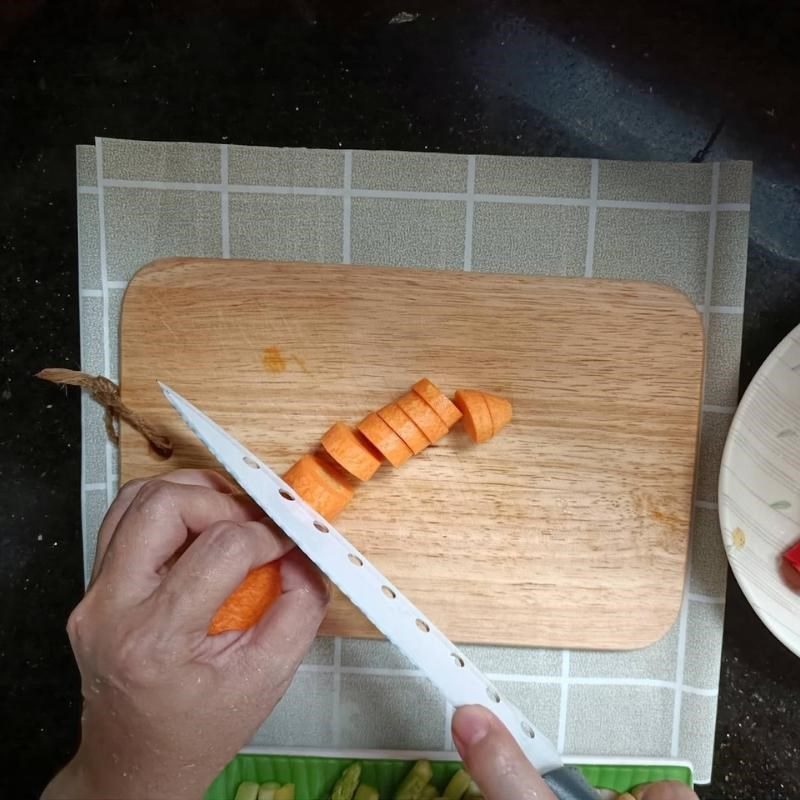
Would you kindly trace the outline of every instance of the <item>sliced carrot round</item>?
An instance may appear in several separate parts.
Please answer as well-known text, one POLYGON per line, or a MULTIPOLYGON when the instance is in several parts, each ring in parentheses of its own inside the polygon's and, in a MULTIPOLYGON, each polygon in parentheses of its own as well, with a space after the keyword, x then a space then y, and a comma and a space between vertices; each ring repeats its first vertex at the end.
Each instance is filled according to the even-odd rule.
POLYGON ((407 445, 415 455, 425 449, 430 443, 418 426, 413 421, 397 404, 393 403, 379 410, 378 414, 407 445))
POLYGON ((488 407, 492 423, 493 435, 496 435, 512 418, 512 404, 504 398, 487 392, 482 392, 484 399, 488 407))
POLYGON ((359 431, 393 466, 398 467, 407 461, 414 454, 408 446, 394 431, 388 424, 375 413, 371 413, 357 425, 359 431))
POLYGON ((448 427, 428 403, 421 398, 417 393, 412 391, 401 397, 397 402, 400 407, 422 431, 430 443, 434 443, 450 432, 448 427))
POLYGON ((301 498, 325 518, 332 521, 344 508, 352 498, 354 491, 345 474, 333 464, 313 455, 305 455, 283 475, 284 481, 297 491, 301 498))
POLYGON ((228 597, 216 613, 207 632, 212 635, 231 630, 245 630, 253 626, 261 617, 266 610, 282 593, 280 566, 279 562, 275 561, 263 565, 251 571, 240 585, 228 597))
POLYGON ((422 379, 413 385, 413 391, 419 395, 438 415, 446 425, 450 428, 460 419, 462 415, 460 410, 439 390, 437 386, 427 379, 422 379))
POLYGON ((341 422, 337 422, 324 434, 321 440, 322 446, 331 458, 349 473, 360 480, 367 481, 373 476, 381 464, 381 456, 359 432, 353 430, 341 422))
POLYGON ((467 433, 473 441, 481 443, 489 440, 493 434, 493 428, 491 415, 482 391, 466 389, 455 391, 454 403, 463 414, 463 424, 467 433))

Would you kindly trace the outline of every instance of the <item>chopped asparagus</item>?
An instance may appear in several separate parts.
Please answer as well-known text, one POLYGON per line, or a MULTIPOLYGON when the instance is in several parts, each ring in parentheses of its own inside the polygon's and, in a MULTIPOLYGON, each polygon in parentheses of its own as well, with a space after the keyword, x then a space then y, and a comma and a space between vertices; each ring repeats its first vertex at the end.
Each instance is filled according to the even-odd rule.
POLYGON ((361 764, 357 762, 346 768, 333 788, 330 800, 353 800, 357 788, 359 783, 361 772, 361 764))
POLYGON ((258 795, 257 800, 275 800, 275 794, 278 789, 280 789, 280 783, 273 781, 261 783, 258 795))
POLYGON ((444 791, 443 796, 446 800, 460 800, 471 784, 471 778, 467 772, 460 768, 452 777, 444 791))
POLYGON ((481 800, 483 796, 482 792, 473 779, 465 794, 465 798, 468 798, 476 800, 481 800))
POLYGON ((235 800, 257 800, 259 791, 259 784, 254 782, 247 781, 241 783, 238 788, 235 796, 235 800))
POLYGON ((354 800, 380 800, 378 790, 371 786, 362 783, 358 788, 354 796, 354 800))
POLYGON ((420 800, 435 800, 439 797, 439 793, 435 786, 429 784, 424 787, 420 795, 420 800))
POLYGON ((294 800, 295 796, 295 784, 286 784, 274 792, 274 800, 294 800))
POLYGON ((426 760, 421 760, 416 762, 397 790, 395 794, 394 800, 420 800, 422 793, 432 776, 432 768, 430 762, 426 760))

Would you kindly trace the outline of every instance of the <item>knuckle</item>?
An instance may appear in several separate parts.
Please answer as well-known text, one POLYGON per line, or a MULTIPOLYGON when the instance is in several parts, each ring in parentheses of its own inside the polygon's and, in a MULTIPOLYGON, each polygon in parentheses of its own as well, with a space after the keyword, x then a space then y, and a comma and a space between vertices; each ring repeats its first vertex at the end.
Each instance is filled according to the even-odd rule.
POLYGON ((78 646, 85 640, 87 632, 92 628, 87 624, 84 603, 82 600, 73 610, 70 614, 67 621, 66 630, 70 641, 74 646, 78 646))
POLYGON ((140 488, 136 496, 135 501, 138 506, 152 506, 156 508, 160 508, 173 505, 173 493, 174 485, 169 482, 158 478, 147 480, 140 488))
POLYGON ((125 482, 119 490, 118 497, 123 500, 132 500, 147 481, 144 479, 134 479, 125 482))
POLYGON ((205 545, 219 560, 234 561, 239 561, 247 556, 249 549, 246 532, 241 524, 228 521, 215 523, 206 530, 205 537, 205 545))

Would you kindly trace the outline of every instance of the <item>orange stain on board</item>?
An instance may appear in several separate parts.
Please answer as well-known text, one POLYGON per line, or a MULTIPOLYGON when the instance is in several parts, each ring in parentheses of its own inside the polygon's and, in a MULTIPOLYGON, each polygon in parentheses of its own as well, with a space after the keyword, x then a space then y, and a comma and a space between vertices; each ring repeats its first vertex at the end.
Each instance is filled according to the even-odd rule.
POLYGON ((274 373, 279 373, 284 371, 286 367, 286 363, 278 347, 265 347, 262 356, 262 365, 266 371, 274 373))

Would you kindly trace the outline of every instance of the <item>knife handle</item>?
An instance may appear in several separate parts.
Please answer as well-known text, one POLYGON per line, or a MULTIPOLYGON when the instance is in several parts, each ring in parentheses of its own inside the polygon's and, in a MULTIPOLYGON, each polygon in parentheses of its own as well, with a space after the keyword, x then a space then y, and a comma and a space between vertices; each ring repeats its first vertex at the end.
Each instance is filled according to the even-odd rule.
POLYGON ((559 800, 597 800, 598 794, 588 783, 581 772, 577 768, 569 766, 562 766, 542 775, 545 781, 559 800))

